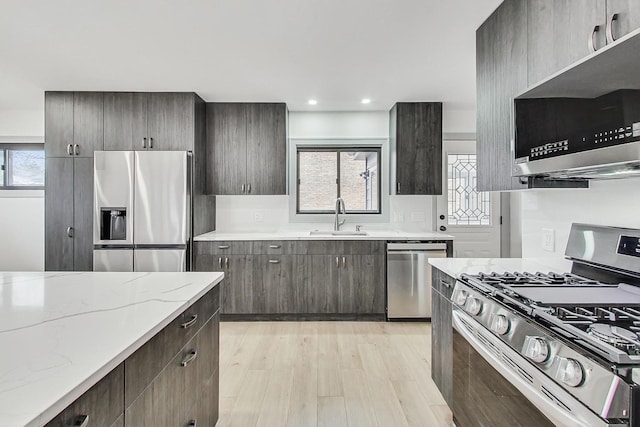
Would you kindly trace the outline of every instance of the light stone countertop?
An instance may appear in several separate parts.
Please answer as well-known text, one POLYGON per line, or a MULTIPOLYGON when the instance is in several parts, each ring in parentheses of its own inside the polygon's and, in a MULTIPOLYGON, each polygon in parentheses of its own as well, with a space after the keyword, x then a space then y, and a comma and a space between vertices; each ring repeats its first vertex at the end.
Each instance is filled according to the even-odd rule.
POLYGON ((428 260, 431 265, 437 268, 450 276, 457 278, 463 273, 470 274, 487 273, 496 272, 500 273, 509 272, 528 272, 533 273, 538 272, 549 273, 547 272, 565 273, 571 270, 571 261, 565 259, 549 258, 433 258, 428 260))
POLYGON ((45 424, 117 366, 197 300, 221 281, 224 275, 220 273, 144 273, 36 272, 32 273, 0 272, 0 426, 35 426, 45 424))
POLYGON ((367 235, 311 235, 309 231, 296 231, 288 230, 268 233, 260 232, 220 232, 214 231, 202 234, 194 237, 194 241, 237 241, 272 240, 454 240, 453 236, 444 233, 428 232, 409 232, 390 230, 362 230, 367 232, 367 235))

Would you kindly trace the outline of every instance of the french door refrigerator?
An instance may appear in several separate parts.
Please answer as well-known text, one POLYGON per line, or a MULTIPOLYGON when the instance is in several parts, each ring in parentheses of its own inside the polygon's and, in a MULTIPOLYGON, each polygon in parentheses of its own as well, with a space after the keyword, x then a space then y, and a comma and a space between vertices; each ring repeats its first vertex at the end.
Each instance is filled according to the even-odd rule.
POLYGON ((94 248, 93 253, 94 271, 187 271, 189 267, 191 228, 191 153, 184 151, 96 151, 94 157, 94 217, 93 228, 94 248))

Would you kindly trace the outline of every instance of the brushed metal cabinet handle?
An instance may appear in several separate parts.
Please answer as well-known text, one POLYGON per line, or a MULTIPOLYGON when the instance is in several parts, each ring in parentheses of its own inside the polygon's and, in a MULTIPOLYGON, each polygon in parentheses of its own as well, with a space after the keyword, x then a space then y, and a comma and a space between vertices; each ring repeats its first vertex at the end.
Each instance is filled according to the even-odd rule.
POLYGON ((280 262, 280 260, 274 259, 269 259, 269 263, 272 264, 279 264, 280 262))
POLYGON ((145 137, 143 137, 143 149, 146 149, 147 147, 147 138, 145 137))
POLYGON ((153 149, 153 138, 150 137, 149 140, 149 149, 153 149))
POLYGON ((227 256, 225 259, 225 265, 228 270, 229 267, 229 259, 227 256))
POLYGON ((250 193, 251 191, 251 184, 249 184, 251 183, 247 184, 247 193, 250 193))
POLYGON ((194 420, 190 420, 188 424, 189 427, 197 427, 197 420, 193 419, 194 420))
POLYGON ((344 256, 342 256, 342 267, 345 268, 346 268, 346 257, 344 256))
POLYGON ((73 154, 72 148, 72 144, 68 144, 67 149, 67 151, 68 155, 72 156, 73 154))
POLYGON ((269 245, 269 248, 272 249, 277 249, 281 248, 281 245, 269 245))
POLYGON ((596 33, 600 31, 600 26, 596 25, 593 29, 592 34, 591 32, 588 42, 588 46, 591 53, 596 52, 597 48, 595 39, 596 33))
POLYGON ((242 184, 241 189, 241 191, 244 195, 245 191, 245 184, 242 184))
POLYGON ((66 231, 67 235, 69 238, 73 238, 73 227, 69 226, 70 227, 67 227, 66 231))
POLYGON ((183 367, 185 367, 195 359, 196 359, 197 355, 197 350, 195 349, 191 349, 193 350, 190 350, 186 358, 181 361, 180 365, 183 367))
POLYGON ((397 194, 400 194, 401 190, 400 191, 401 187, 400 182, 397 182, 397 186, 396 191, 397 194))
POLYGON ((79 150, 79 146, 78 144, 74 144, 74 153, 77 157, 80 153, 79 150))
POLYGON ((73 424, 74 427, 87 427, 88 425, 89 419, 89 415, 87 414, 83 414, 77 416, 74 421, 73 424))
POLYGON ((219 257, 218 260, 219 268, 222 269, 222 257, 219 257))
POLYGON ((199 315, 195 314, 193 315, 192 315, 190 320, 181 324, 180 327, 184 329, 186 329, 190 327, 196 323, 199 315))
POLYGON ((440 279, 440 283, 446 287, 449 288, 451 287, 451 284, 448 282, 442 279, 440 279))
POLYGON ((338 268, 340 267, 339 258, 337 255, 335 259, 336 261, 336 267, 338 268))
POLYGON ((230 247, 230 245, 219 245, 218 248, 221 249, 229 249, 230 247))
POLYGON ((616 41, 616 40, 613 33, 613 28, 614 22, 618 20, 619 16, 619 13, 615 13, 610 16, 610 18, 607 23, 607 29, 606 33, 607 43, 612 43, 616 41))

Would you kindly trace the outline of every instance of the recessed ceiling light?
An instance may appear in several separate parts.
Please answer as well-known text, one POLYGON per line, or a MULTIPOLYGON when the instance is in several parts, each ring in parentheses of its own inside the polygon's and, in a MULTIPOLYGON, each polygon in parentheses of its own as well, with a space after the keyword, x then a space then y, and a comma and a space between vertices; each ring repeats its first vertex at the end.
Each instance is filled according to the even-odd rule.
POLYGON ((371 99, 367 98, 363 98, 361 101, 362 104, 369 104, 371 103, 371 99))
POLYGON ((313 99, 309 99, 308 102, 309 105, 317 105, 317 100, 313 99))

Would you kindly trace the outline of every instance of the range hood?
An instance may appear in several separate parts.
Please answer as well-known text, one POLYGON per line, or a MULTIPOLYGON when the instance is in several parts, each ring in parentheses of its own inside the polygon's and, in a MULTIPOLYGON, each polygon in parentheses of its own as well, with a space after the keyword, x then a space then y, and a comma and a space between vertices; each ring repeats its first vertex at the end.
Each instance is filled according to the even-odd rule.
POLYGON ((640 176, 640 28, 615 42, 608 45, 530 88, 514 99, 515 139, 512 145, 513 176, 561 179, 608 179, 640 176))

